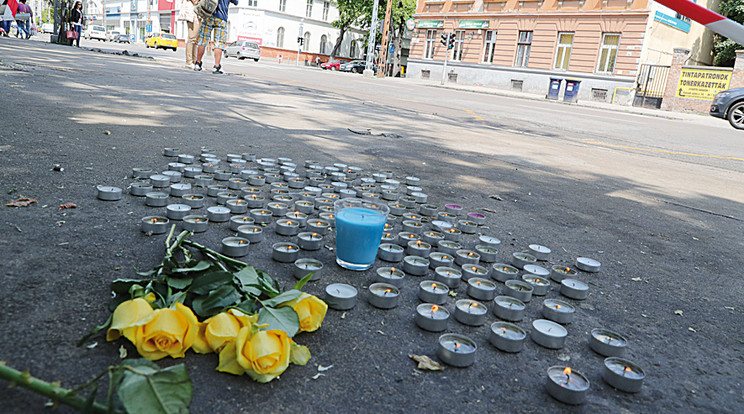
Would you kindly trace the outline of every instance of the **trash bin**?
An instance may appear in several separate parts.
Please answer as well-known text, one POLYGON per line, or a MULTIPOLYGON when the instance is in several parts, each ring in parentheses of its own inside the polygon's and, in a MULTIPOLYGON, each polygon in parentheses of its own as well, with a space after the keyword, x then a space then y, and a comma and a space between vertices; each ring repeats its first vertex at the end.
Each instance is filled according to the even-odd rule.
POLYGON ((549 88, 548 93, 546 97, 548 99, 557 100, 559 97, 559 95, 561 84, 563 80, 562 78, 555 78, 551 77, 550 80, 549 88))
POLYGON ((581 81, 572 79, 566 79, 566 89, 564 95, 564 102, 570 102, 575 103, 578 99, 578 95, 581 81))

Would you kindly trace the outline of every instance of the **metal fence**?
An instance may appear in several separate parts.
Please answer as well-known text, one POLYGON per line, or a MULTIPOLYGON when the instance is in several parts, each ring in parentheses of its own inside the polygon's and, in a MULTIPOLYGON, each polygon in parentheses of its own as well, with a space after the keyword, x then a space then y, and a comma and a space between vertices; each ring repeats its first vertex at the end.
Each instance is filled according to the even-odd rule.
POLYGON ((633 106, 653 108, 660 109, 663 97, 670 66, 666 65, 642 64, 639 73, 636 83, 636 91, 633 106))

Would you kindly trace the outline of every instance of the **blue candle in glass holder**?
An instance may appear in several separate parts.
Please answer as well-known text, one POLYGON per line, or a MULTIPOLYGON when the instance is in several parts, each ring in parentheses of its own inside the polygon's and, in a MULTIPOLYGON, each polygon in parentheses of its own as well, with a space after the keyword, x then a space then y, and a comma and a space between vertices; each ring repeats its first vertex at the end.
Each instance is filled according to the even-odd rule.
POLYGON ((336 217, 335 221, 336 229, 336 249, 337 263, 342 267, 352 270, 367 270, 373 265, 381 239, 389 210, 385 204, 356 199, 342 199, 335 202, 336 217))

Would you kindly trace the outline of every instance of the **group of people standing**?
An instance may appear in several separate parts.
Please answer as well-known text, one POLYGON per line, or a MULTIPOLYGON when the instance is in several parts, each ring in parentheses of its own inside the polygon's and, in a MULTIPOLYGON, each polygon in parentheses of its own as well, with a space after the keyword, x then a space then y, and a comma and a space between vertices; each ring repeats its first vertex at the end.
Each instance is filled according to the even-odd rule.
POLYGON ((186 48, 186 65, 196 71, 202 71, 202 59, 209 41, 214 40, 214 59, 213 74, 223 74, 221 63, 222 54, 226 46, 227 40, 227 24, 229 3, 238 5, 238 0, 219 0, 216 8, 212 14, 202 19, 195 8, 198 0, 185 0, 177 20, 187 21, 188 32, 186 48))
MULTIPOLYGON (((27 4, 27 0, 19 0, 17 6, 15 18, 16 17, 17 30, 16 37, 21 37, 28 40, 31 36, 31 21, 33 21, 33 9, 27 4), (20 14, 24 18, 22 19, 18 18, 20 14)), ((8 37, 12 21, 10 20, 7 20, 0 22, 0 26, 3 30, 3 36, 8 37)), ((3 0, 2 4, 7 6, 7 0, 3 0)))

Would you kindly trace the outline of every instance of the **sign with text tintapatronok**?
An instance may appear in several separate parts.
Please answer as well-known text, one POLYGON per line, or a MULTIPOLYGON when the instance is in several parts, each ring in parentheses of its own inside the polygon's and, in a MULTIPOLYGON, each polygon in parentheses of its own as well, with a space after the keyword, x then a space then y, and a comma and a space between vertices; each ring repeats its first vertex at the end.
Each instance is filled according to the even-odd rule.
POLYGON ((676 93, 676 97, 705 100, 712 101, 715 95, 719 92, 728 89, 730 84, 732 72, 731 70, 720 70, 696 68, 681 68, 680 78, 676 93))

